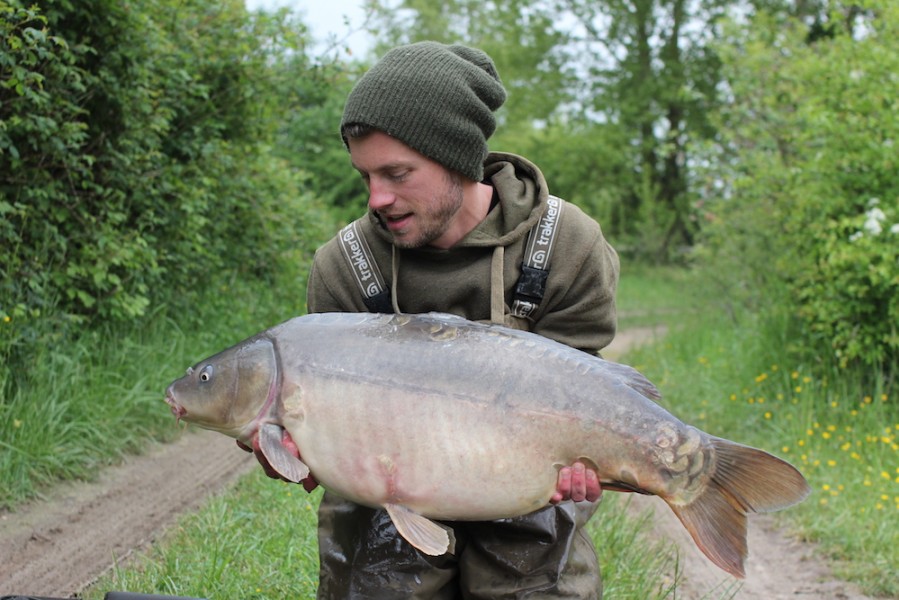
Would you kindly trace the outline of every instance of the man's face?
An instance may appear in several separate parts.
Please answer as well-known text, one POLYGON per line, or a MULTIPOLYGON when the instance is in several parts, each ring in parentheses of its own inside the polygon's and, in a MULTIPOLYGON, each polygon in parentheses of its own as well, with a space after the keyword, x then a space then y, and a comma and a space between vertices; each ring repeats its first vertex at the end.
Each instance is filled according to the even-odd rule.
POLYGON ((392 235, 396 246, 402 248, 415 248, 431 244, 441 246, 440 242, 458 215, 463 203, 461 177, 397 140, 379 131, 375 131, 365 136, 348 142, 352 163, 362 176, 369 190, 369 209, 377 215, 392 235))

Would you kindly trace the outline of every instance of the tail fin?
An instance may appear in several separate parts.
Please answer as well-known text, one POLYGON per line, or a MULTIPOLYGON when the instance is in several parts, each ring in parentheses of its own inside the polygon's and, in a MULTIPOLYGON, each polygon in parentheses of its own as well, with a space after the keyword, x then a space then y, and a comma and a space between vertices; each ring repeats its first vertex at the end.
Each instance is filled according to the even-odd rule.
POLYGON ((669 504, 688 531, 701 551, 716 565, 738 578, 745 577, 744 562, 747 555, 747 513, 760 513, 777 511, 798 503, 808 496, 810 489, 803 475, 788 463, 763 451, 718 438, 712 438, 716 461, 708 486, 702 494, 686 505, 669 504))

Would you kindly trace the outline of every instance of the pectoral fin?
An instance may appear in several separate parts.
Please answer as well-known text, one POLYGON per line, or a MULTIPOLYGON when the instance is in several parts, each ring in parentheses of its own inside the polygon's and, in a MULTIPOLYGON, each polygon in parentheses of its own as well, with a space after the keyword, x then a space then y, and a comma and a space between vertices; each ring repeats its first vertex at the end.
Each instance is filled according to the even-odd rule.
POLYGON ((448 552, 453 554, 455 550, 455 537, 452 530, 410 510, 402 505, 392 504, 386 504, 385 508, 401 536, 417 549, 426 554, 433 556, 439 556, 448 552))
POLYGON ((272 468, 279 474, 290 481, 297 483, 309 476, 309 468, 300 460, 284 448, 281 441, 284 428, 273 423, 267 423, 260 428, 258 434, 259 447, 272 468))

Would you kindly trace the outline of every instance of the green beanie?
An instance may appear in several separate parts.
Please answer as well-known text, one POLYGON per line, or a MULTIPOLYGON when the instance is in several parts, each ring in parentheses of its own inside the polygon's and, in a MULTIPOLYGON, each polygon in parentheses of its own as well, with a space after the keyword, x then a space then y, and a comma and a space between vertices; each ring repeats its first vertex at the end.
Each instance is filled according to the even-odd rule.
POLYGON ((369 125, 401 141, 425 156, 475 181, 483 178, 483 162, 488 153, 486 141, 497 127, 493 112, 503 104, 506 94, 491 58, 481 50, 459 45, 447 45, 435 42, 420 42, 395 48, 383 56, 356 84, 347 99, 341 124, 341 134, 345 141, 344 127, 353 124, 369 125))

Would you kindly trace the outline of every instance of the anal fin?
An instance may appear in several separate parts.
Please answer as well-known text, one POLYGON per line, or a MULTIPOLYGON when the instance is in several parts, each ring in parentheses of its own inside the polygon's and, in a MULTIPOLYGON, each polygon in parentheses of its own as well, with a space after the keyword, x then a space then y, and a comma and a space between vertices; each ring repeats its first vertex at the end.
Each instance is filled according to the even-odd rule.
POLYGON ((416 513, 404 506, 396 504, 386 504, 385 508, 401 536, 417 549, 426 554, 433 556, 438 556, 448 553, 455 553, 455 537, 451 529, 416 513))
POLYGON ((308 477, 310 472, 308 466, 284 448, 282 444, 283 427, 273 423, 267 423, 260 428, 258 434, 259 447, 266 459, 274 470, 287 480, 297 483, 308 477))

